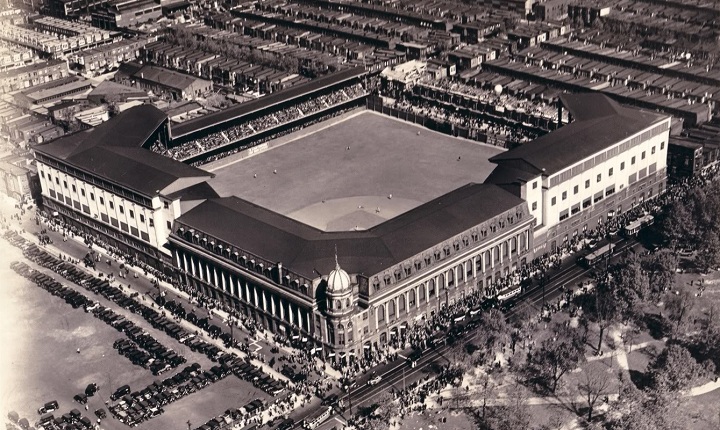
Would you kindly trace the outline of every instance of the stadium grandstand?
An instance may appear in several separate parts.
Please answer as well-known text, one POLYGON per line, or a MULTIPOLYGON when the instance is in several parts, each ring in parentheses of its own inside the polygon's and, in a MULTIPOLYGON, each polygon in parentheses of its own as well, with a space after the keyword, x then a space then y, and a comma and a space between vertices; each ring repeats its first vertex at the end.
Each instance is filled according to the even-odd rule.
POLYGON ((189 163, 201 163, 205 158, 235 149, 250 146, 258 140, 277 134, 318 118, 351 107, 364 105, 367 92, 360 82, 366 72, 360 67, 342 71, 220 111, 188 121, 170 128, 171 141, 167 144, 161 141, 153 142, 152 150, 177 160, 189 163))

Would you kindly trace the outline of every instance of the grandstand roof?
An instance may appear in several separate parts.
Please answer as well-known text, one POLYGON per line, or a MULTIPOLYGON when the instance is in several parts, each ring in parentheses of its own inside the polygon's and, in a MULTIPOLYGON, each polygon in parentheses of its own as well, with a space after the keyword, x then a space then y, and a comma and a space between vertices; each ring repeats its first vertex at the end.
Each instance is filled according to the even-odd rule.
POLYGON ((189 227, 205 233, 270 261, 278 261, 299 274, 314 279, 314 272, 327 273, 335 267, 335 246, 342 267, 350 273, 359 273, 370 276, 435 246, 448 239, 509 210, 515 208, 527 215, 523 200, 495 185, 487 184, 468 184, 451 192, 367 230, 343 232, 324 232, 234 196, 207 200, 181 216, 177 221, 189 227))
POLYGON ((290 100, 363 75, 366 71, 361 67, 347 69, 295 86, 264 96, 258 99, 240 104, 221 111, 184 122, 171 128, 171 136, 175 139, 227 122, 232 121, 246 115, 290 100))
POLYGON ((565 94, 560 96, 562 102, 575 119, 573 122, 539 138, 493 157, 489 160, 499 164, 511 160, 515 161, 522 160, 533 169, 543 171, 545 175, 552 175, 608 147, 668 118, 668 116, 632 108, 624 107, 603 94, 597 93, 586 93, 582 94, 565 94))
POLYGON ((150 105, 142 105, 124 111, 114 118, 88 131, 73 134, 36 147, 35 151, 63 160, 71 165, 148 196, 153 196, 180 178, 189 177, 212 177, 210 173, 173 160, 143 148, 147 141, 166 120, 165 113, 150 105))

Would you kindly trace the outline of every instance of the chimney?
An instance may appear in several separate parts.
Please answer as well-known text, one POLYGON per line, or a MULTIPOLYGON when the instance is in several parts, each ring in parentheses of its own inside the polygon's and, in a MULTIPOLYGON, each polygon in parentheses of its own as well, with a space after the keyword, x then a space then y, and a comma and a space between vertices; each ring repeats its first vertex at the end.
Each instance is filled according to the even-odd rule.
POLYGON ((560 98, 559 97, 557 101, 558 109, 558 128, 562 127, 562 102, 560 98))

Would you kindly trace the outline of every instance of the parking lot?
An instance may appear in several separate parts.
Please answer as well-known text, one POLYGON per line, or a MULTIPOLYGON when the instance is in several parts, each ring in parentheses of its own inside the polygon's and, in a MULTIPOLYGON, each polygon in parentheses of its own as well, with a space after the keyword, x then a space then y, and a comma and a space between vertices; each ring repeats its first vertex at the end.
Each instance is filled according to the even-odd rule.
MULTIPOLYGON (((113 343, 126 335, 81 308, 74 308, 62 299, 52 295, 10 270, 7 263, 14 260, 24 260, 18 249, 5 245, 2 252, 3 262, 0 273, 5 281, 0 297, 5 311, 0 318, 4 327, 13 327, 15 330, 3 330, 0 335, 3 345, 11 345, 3 356, 0 394, 1 410, 14 410, 34 424, 38 420, 37 408, 51 400, 58 400, 61 408, 53 414, 57 417, 75 408, 95 422, 94 410, 101 408, 107 409, 106 403, 114 390, 127 383, 134 390, 139 390, 156 380, 163 379, 178 373, 186 364, 160 376, 153 376, 149 370, 136 365, 113 348, 113 343), (99 392, 88 400, 88 409, 73 400, 74 395, 84 392, 88 383, 97 383, 99 392)), ((186 428, 188 420, 196 426, 229 408, 237 408, 256 398, 265 399, 270 397, 249 383, 231 374, 224 379, 165 406, 166 413, 140 424, 138 428, 186 428)), ((165 334, 154 329, 138 315, 127 312, 126 316, 166 346, 187 358, 188 363, 198 362, 206 371, 214 364, 202 354, 196 353, 165 334)), ((113 418, 106 418, 102 424, 102 428, 117 429, 128 428, 113 418)), ((85 291, 89 297, 101 301, 104 306, 112 307, 112 303, 85 291)), ((44 271, 65 285, 70 284, 53 272, 44 271)), ((123 309, 115 306, 116 313, 124 313, 123 309)))

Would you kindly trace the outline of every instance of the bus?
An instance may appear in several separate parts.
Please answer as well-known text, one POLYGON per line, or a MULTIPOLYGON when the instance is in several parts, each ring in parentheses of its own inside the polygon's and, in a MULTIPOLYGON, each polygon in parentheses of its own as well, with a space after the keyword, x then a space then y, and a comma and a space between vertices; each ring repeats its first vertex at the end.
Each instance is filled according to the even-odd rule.
POLYGON ((520 294, 522 289, 521 285, 514 285, 506 288, 498 292, 497 299, 501 302, 505 301, 511 298, 520 294))
POLYGON ((317 428, 319 426, 331 416, 332 407, 326 406, 315 412, 303 421, 303 428, 310 430, 317 428))
POLYGON ((578 257, 577 263, 586 268, 589 268, 594 266, 598 263, 602 261, 611 253, 612 247, 612 242, 605 245, 582 257, 578 257))
POLYGON ((642 229, 653 224, 654 223, 654 219, 653 215, 648 214, 632 222, 625 226, 623 231, 625 236, 632 236, 637 234, 642 229))

